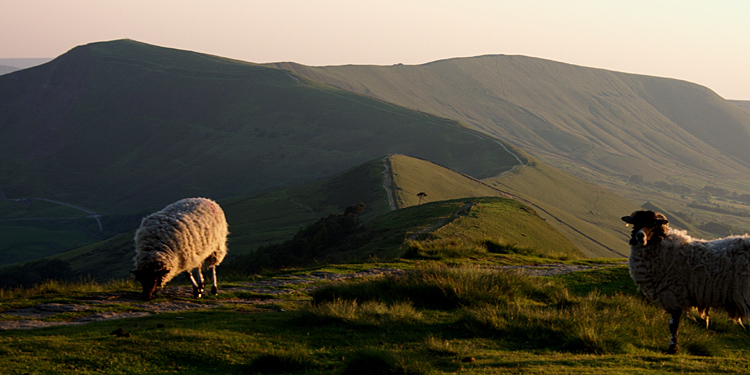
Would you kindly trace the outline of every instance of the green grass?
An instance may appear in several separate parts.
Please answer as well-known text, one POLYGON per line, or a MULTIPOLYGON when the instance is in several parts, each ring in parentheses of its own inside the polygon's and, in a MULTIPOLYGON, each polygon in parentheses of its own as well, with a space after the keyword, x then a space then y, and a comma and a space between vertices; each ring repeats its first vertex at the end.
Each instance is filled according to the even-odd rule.
MULTIPOLYGON (((680 333, 682 353, 674 357, 662 354, 667 345, 667 316, 631 291, 587 291, 585 286, 605 282, 626 282, 619 266, 612 272, 584 272, 586 277, 571 277, 564 282, 472 267, 421 266, 396 277, 333 284, 307 298, 304 294, 286 302, 284 311, 252 313, 242 310, 219 310, 157 314, 145 318, 91 323, 86 325, 0 332, 0 364, 9 373, 57 373, 62 372, 128 374, 176 373, 201 374, 228 373, 303 373, 308 374, 391 373, 402 374, 522 372, 527 373, 660 373, 679 370, 700 373, 742 372, 750 363, 746 358, 748 333, 727 321, 726 314, 715 313, 710 332, 689 317, 684 319, 680 333), (122 327, 131 337, 116 337, 108 333, 122 327), (320 297, 336 293, 334 298, 320 297)), ((2 309, 19 300, 46 302, 80 298, 107 291, 131 290, 132 284, 88 285, 84 282, 76 284, 52 285, 1 295, 2 309)))
MULTIPOLYGON (((540 373, 644 373, 685 372, 700 373, 743 372, 750 363, 747 331, 732 323, 724 313, 713 314, 711 331, 690 316, 684 318, 680 332, 682 352, 675 357, 662 354, 668 344, 667 315, 645 301, 634 291, 607 290, 591 291, 591 286, 603 283, 628 283, 625 266, 572 274, 567 278, 540 278, 476 267, 448 267, 435 264, 419 266, 399 276, 330 284, 309 295, 302 293, 284 303, 283 310, 260 312, 228 309, 158 314, 147 317, 23 331, 0 331, 0 364, 7 373, 87 373, 132 374, 174 373, 199 374, 232 373, 279 373, 332 374, 375 373, 418 374, 453 373, 485 374, 501 372, 540 373), (120 327, 131 335, 120 338, 109 334, 120 327)), ((84 282, 72 284, 54 284, 0 295, 1 309, 24 301, 38 303, 83 299, 101 292, 132 290, 133 284, 94 284, 84 282)))

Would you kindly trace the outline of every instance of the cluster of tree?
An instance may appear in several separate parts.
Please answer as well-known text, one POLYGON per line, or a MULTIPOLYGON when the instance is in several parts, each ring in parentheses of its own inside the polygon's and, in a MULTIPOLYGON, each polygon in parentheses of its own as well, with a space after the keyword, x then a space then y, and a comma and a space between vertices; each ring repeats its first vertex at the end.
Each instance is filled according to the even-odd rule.
POLYGON ((733 199, 745 204, 750 204, 750 194, 744 193, 740 194, 735 191, 730 191, 725 189, 712 186, 706 185, 702 190, 711 194, 711 195, 728 199, 733 199))
POLYGON ((652 183, 647 182, 642 175, 633 175, 629 177, 628 182, 638 185, 652 187, 663 191, 667 191, 680 194, 694 194, 694 189, 688 186, 683 185, 676 183, 670 183, 666 181, 662 180, 656 181, 652 183))
POLYGON ((712 221, 711 222, 707 222, 697 226, 702 230, 715 234, 721 237, 729 236, 730 235, 737 234, 741 233, 737 227, 712 221))
POLYGON ((694 193, 694 191, 691 187, 675 183, 668 183, 670 182, 660 180, 653 183, 652 186, 660 190, 664 191, 668 191, 676 193, 685 195, 694 193))
POLYGON ((24 264, 15 266, 11 266, 0 269, 0 287, 5 288, 24 287, 28 287, 39 284, 45 281, 53 280, 62 281, 72 281, 76 277, 68 262, 56 259, 49 260, 45 259, 35 260, 24 264))
POLYGON ((287 267, 298 266, 314 263, 326 263, 330 255, 330 249, 352 234, 357 232, 360 227, 359 218, 365 207, 364 203, 345 208, 344 213, 336 215, 332 214, 298 231, 293 238, 282 243, 262 247, 250 254, 238 258, 228 265, 228 271, 247 274, 266 269, 275 269, 287 267))

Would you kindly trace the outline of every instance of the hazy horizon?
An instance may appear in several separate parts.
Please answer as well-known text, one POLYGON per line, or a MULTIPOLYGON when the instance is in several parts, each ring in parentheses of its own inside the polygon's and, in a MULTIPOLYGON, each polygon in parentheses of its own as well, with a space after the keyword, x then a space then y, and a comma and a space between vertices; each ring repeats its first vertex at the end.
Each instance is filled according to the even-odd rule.
POLYGON ((343 0, 301 1, 234 1, 228 0, 187 2, 176 0, 153 2, 140 0, 118 3, 90 0, 54 1, 28 0, 4 0, 0 5, 4 20, 0 25, 0 58, 54 58, 79 45, 125 38, 160 46, 183 49, 257 63, 290 61, 311 66, 362 64, 372 65, 419 64, 451 58, 499 54, 529 56, 589 67, 685 80, 706 86, 727 99, 750 99, 750 23, 744 19, 750 10, 750 3, 737 0, 707 3, 700 1, 646 1, 532 0, 524 2, 472 0, 462 2, 414 0, 408 1, 349 2, 343 0))

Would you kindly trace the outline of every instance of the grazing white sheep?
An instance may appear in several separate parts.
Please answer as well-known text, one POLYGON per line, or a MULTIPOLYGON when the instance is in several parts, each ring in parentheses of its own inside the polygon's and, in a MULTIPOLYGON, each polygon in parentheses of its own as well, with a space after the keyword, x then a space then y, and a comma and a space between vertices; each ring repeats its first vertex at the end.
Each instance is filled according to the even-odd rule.
POLYGON ((213 281, 211 293, 217 295, 216 268, 226 256, 228 228, 224 213, 218 204, 210 199, 200 198, 187 198, 168 205, 164 209, 144 217, 135 235, 135 268, 132 272, 143 287, 143 300, 150 300, 157 287, 161 287, 181 272, 186 272, 193 285, 193 296, 198 299, 204 291, 203 286, 204 280, 201 270, 203 266, 211 268, 213 281), (197 269, 199 281, 194 280, 192 269, 197 269))
POLYGON ((637 211, 628 216, 621 217, 623 221, 634 226, 630 240, 631 252, 629 259, 630 275, 646 297, 655 302, 672 315, 669 324, 671 339, 667 353, 674 354, 678 352, 677 333, 682 312, 695 306, 708 325, 708 312, 711 307, 722 308, 737 322, 742 324, 741 318, 750 318, 750 236, 734 236, 711 241, 693 238, 684 231, 669 228, 668 220, 663 214, 651 211, 637 211))

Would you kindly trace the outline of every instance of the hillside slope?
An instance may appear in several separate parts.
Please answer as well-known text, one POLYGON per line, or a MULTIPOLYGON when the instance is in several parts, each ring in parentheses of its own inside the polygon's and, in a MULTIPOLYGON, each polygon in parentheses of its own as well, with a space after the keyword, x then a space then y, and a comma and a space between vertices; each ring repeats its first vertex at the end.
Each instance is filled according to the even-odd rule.
POLYGON ((750 162, 750 115, 704 87, 678 80, 627 74, 577 66, 529 57, 494 55, 444 60, 417 66, 342 66, 310 67, 292 63, 271 64, 320 82, 461 121, 468 126, 509 141, 532 154, 561 163, 587 167, 597 172, 624 179, 632 175, 642 175, 649 181, 683 177, 699 186, 710 178, 723 177, 740 178, 748 173, 750 162))
MULTIPOLYGON (((323 218, 343 212, 347 206, 363 203, 367 206, 360 219, 364 223, 390 223, 402 220, 426 220, 412 224, 418 228, 434 224, 433 216, 412 218, 416 211, 405 211, 401 209, 416 206, 419 202, 413 191, 423 189, 428 195, 422 203, 434 203, 460 199, 475 200, 482 197, 494 197, 508 199, 508 194, 483 182, 424 160, 401 155, 393 155, 375 159, 328 178, 240 198, 228 199, 219 202, 225 211, 230 228, 228 265, 237 257, 249 254, 263 246, 288 240, 299 230, 323 218), (391 208, 388 195, 399 195, 397 210, 391 208)), ((127 276, 132 266, 133 248, 133 233, 132 232, 51 257, 69 262, 74 274, 92 276, 98 280, 127 276)), ((354 241, 355 249, 348 249, 353 254, 365 253, 379 246, 378 254, 392 256, 397 255, 404 238, 403 231, 416 230, 401 226, 401 234, 389 239, 375 238, 354 241)), ((605 251, 591 252, 580 245, 581 241, 564 232, 559 232, 568 239, 553 241, 564 246, 557 250, 543 248, 545 239, 519 240, 514 242, 536 248, 544 252, 556 252, 564 247, 563 253, 587 253, 619 256, 605 251)), ((546 219, 553 231, 560 231, 561 226, 547 214, 532 206, 538 215, 546 219)), ((519 224, 507 222, 509 216, 504 216, 502 220, 511 229, 519 224)), ((481 225, 495 226, 499 223, 489 221, 481 225)), ((515 238, 516 235, 503 234, 503 238, 515 238)))
POLYGON ((485 179, 484 182, 500 190, 513 194, 532 207, 556 229, 562 233, 589 257, 627 257, 629 253, 628 239, 629 231, 619 218, 641 207, 604 188, 530 158, 531 162, 523 167, 502 176, 485 179))
POLYGON ((282 70, 192 52, 163 48, 127 40, 80 45, 47 64, 0 76, 0 197, 43 197, 74 204, 105 214, 157 209, 184 196, 208 196, 220 200, 324 178, 382 155, 400 153, 421 157, 479 178, 495 175, 518 163, 499 142, 479 133, 468 131, 452 120, 443 119, 309 81, 282 70))

